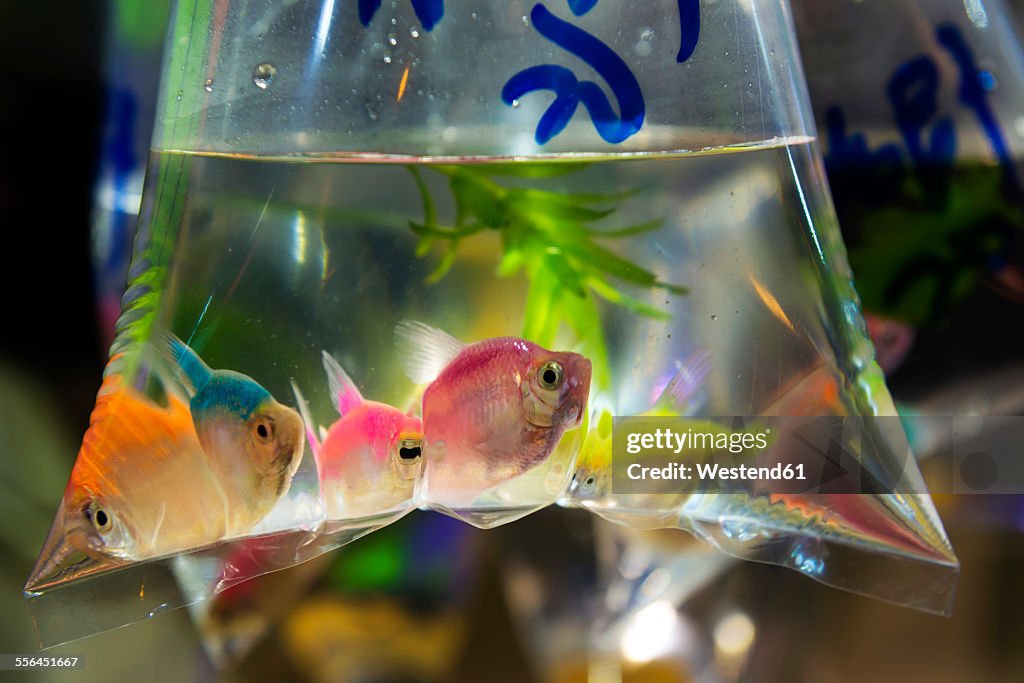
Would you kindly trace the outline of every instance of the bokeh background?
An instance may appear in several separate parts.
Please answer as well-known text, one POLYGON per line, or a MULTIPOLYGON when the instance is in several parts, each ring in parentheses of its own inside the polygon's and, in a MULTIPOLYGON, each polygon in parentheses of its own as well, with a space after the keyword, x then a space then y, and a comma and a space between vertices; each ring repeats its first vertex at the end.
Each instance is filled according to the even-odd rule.
MULTIPOLYGON (((76 672, 0 672, 2 680, 447 681, 637 681, 1024 681, 1024 502, 1014 496, 936 496, 936 502, 964 569, 952 618, 927 615, 824 588, 788 570, 726 560, 680 537, 636 538, 605 528, 585 513, 551 509, 495 531, 482 532, 437 516, 418 512, 393 527, 322 560, 279 573, 204 614, 183 610, 47 651, 84 655, 87 668, 76 672), (659 600, 628 624, 615 648, 594 642, 594 620, 611 599, 597 591, 624 556, 639 548, 663 562, 636 574, 639 590, 680 586, 675 598, 659 600)), ((112 138, 107 118, 119 100, 109 64, 111 26, 130 26, 134 49, 151 51, 162 36, 163 2, 81 0, 59 3, 0 2, 0 215, 4 238, 2 281, 4 323, 0 346, 0 653, 31 653, 37 650, 21 591, 62 491, 99 385, 110 333, 110 311, 95 294, 109 274, 93 272, 90 227, 97 208, 95 191, 112 138)), ((937 327, 918 330, 917 344, 889 381, 896 399, 913 402, 945 389, 991 401, 1015 390, 1003 381, 1024 362, 1024 317, 1020 303, 981 286, 937 327)))

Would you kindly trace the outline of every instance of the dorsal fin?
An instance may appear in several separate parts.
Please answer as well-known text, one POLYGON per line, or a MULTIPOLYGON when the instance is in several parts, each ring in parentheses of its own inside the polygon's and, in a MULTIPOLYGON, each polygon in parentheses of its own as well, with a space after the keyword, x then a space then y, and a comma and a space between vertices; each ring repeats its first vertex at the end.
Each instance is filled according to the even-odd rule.
POLYGON ((200 391, 209 381, 212 375, 212 371, 189 346, 172 333, 168 332, 163 332, 158 335, 160 352, 167 358, 175 374, 194 392, 200 391))
POLYGON ((313 421, 307 404, 297 384, 293 379, 291 384, 296 400, 297 407, 303 422, 306 436, 315 459, 319 464, 321 445, 321 441, 317 438, 316 427, 313 421))
POLYGON ((404 320, 396 324, 396 346, 400 361, 407 376, 416 384, 424 384, 433 381, 450 362, 465 348, 465 344, 447 333, 421 322, 404 320))
POLYGON ((682 361, 677 372, 658 398, 654 404, 667 407, 671 407, 682 416, 690 414, 695 408, 692 404, 694 398, 703 386, 711 368, 710 363, 711 354, 706 348, 700 348, 693 352, 682 361))
POLYGON ((343 416, 350 411, 364 402, 363 397, 354 383, 337 360, 332 357, 327 351, 322 351, 323 366, 328 379, 331 400, 339 416, 343 416))

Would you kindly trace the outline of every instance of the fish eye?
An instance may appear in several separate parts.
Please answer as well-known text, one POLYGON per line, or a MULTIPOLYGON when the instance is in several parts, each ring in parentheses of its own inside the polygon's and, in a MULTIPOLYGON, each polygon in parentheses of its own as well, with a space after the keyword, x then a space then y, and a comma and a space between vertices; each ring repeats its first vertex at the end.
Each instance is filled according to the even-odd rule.
POLYGON ((399 456, 401 460, 407 462, 412 461, 420 457, 422 453, 422 444, 420 440, 416 439, 402 439, 399 444, 399 456))
POLYGON ((255 423, 253 429, 257 439, 262 443, 268 443, 272 441, 274 437, 274 431, 273 422, 269 419, 264 417, 258 419, 255 423))
POLYGON ((554 361, 550 361, 541 366, 538 372, 538 381, 543 388, 551 390, 560 387, 564 377, 562 365, 554 361))
POLYGON ((105 509, 96 504, 92 504, 87 509, 86 514, 96 531, 103 534, 110 532, 113 526, 113 519, 111 515, 105 511, 105 509))

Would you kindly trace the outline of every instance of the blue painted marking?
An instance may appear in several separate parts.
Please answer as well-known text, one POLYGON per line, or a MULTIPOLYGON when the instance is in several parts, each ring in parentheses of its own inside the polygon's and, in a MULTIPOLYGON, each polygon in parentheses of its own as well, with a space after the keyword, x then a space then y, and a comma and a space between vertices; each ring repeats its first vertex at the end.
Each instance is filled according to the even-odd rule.
POLYGON ((874 166, 898 167, 902 165, 902 156, 898 146, 890 143, 873 151, 869 149, 865 136, 861 133, 847 133, 845 117, 840 108, 833 106, 827 110, 825 117, 826 139, 829 165, 835 164, 838 168, 874 166))
POLYGON ((379 9, 381 5, 381 0, 358 0, 358 13, 359 19, 364 27, 368 26, 379 9))
POLYGON ((678 0, 681 33, 679 50, 676 61, 681 63, 690 58, 696 49, 700 33, 700 0, 678 0))
POLYGON ((894 110, 897 125, 904 139, 911 158, 915 164, 945 165, 951 163, 955 155, 955 135, 953 122, 946 118, 941 119, 932 130, 931 139, 927 149, 922 142, 921 137, 925 126, 938 112, 938 93, 940 82, 938 69, 929 57, 919 57, 899 67, 889 83, 887 93, 894 110))
POLYGON ((1006 178, 1015 183, 1016 175, 1011 154, 1004 138, 997 120, 987 101, 987 92, 992 86, 985 77, 992 79, 992 75, 980 70, 975 63, 972 52, 958 29, 951 25, 941 25, 937 32, 938 41, 950 52, 960 69, 961 79, 959 93, 959 100, 974 111, 1004 172, 1006 178))
POLYGON ((444 15, 444 9, 443 0, 412 0, 413 8, 423 27, 427 31, 431 31, 444 15))
MULTIPOLYGON (((444 5, 443 0, 410 0, 413 8, 424 30, 431 31, 444 16, 444 5)), ((363 26, 368 26, 381 6, 381 0, 357 0, 358 12, 359 19, 363 26)))
POLYGON ((567 0, 570 8, 574 15, 581 16, 587 13, 596 5, 598 0, 567 0))
MULTIPOLYGON (((956 134, 954 121, 947 117, 934 121, 927 142, 922 139, 927 125, 933 121, 938 112, 938 92, 941 84, 938 69, 933 59, 922 55, 902 65, 896 71, 887 86, 887 94, 892 104, 895 119, 912 163, 918 166, 952 166, 956 152, 956 134)), ((937 28, 937 40, 951 54, 960 71, 959 100, 973 111, 1000 164, 1009 187, 1018 188, 1019 184, 1011 153, 987 97, 995 82, 994 75, 978 68, 968 45, 959 29, 951 25, 943 25, 937 28)), ((826 128, 829 152, 826 158, 830 166, 842 167, 848 165, 873 166, 891 162, 900 155, 899 149, 889 144, 875 152, 869 151, 862 135, 847 135, 841 111, 834 106, 826 113, 826 128)))
POLYGON ((538 90, 552 90, 557 97, 539 121, 535 134, 536 143, 543 145, 561 132, 566 126, 580 103, 586 108, 599 135, 608 143, 619 143, 636 133, 642 127, 645 116, 644 98, 638 82, 624 61, 610 48, 597 38, 565 21, 558 19, 539 2, 531 11, 532 24, 542 36, 583 60, 597 71, 608 83, 618 102, 621 118, 615 114, 606 96, 599 86, 591 81, 580 82, 570 70, 562 66, 550 64, 531 67, 519 72, 507 81, 501 93, 504 102, 509 105, 528 93, 538 90))

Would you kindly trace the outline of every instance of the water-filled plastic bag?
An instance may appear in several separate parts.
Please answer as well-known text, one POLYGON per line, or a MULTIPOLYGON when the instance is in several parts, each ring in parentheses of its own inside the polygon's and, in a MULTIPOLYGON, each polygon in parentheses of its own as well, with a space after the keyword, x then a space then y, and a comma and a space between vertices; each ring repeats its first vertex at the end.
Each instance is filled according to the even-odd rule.
POLYGON ((884 4, 801 0, 792 4, 815 117, 819 127, 830 184, 853 266, 857 288, 867 312, 877 317, 878 338, 888 336, 892 343, 879 343, 879 362, 895 367, 911 347, 915 330, 948 332, 949 319, 978 301, 982 287, 1017 303, 1024 295, 1024 223, 1021 160, 1024 156, 1024 132, 1018 116, 1024 99, 1024 55, 1017 26, 1003 0, 903 0, 884 4))
POLYGON ((684 528, 741 557, 786 565, 827 583, 925 609, 947 610, 958 566, 899 429, 870 424, 866 438, 841 445, 865 471, 897 471, 900 487, 871 494, 772 497, 747 486, 727 493, 614 494, 611 477, 613 416, 700 416, 721 432, 736 416, 877 416, 894 412, 865 331, 828 195, 785 2, 513 3, 216 2, 180 1, 173 18, 138 239, 111 360, 66 495, 27 589, 42 642, 60 642, 208 597, 246 579, 307 560, 426 506, 484 528, 507 523, 553 503, 582 507, 623 525, 684 528))

